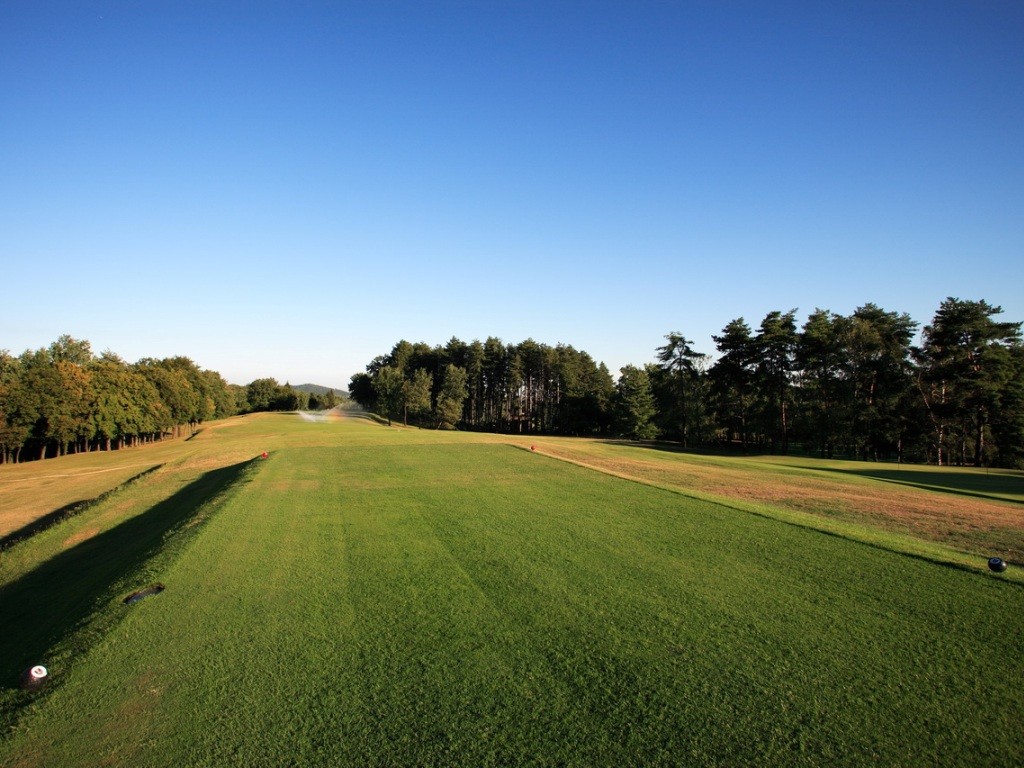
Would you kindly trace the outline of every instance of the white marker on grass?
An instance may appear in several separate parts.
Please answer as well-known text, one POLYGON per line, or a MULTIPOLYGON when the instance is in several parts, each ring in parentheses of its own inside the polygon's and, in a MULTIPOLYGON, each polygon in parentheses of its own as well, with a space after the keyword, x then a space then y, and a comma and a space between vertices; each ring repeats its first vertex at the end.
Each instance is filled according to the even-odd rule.
POLYGON ((48 672, 45 666, 40 665, 36 665, 26 670, 21 677, 21 687, 24 689, 34 689, 42 685, 47 678, 48 672))

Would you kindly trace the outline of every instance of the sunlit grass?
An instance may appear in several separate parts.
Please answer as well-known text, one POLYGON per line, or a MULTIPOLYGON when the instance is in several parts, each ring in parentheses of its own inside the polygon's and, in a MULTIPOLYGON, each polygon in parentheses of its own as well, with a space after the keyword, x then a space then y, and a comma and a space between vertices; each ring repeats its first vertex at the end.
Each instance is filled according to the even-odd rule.
POLYGON ((259 461, 181 551, 146 578, 158 578, 168 589, 130 608, 112 606, 124 616, 35 708, 0 749, 4 764, 91 765, 628 765, 1012 764, 1021 751, 1024 591, 996 576, 959 571, 701 500, 624 481, 523 450, 412 431, 355 428, 334 433, 333 444, 306 448, 285 421, 269 460, 259 461))
POLYGON ((801 457, 703 455, 614 442, 541 440, 538 447, 546 453, 618 476, 708 499, 717 499, 744 509, 946 562, 982 569, 992 555, 1024 563, 1024 473, 1009 471, 987 473, 983 470, 880 464, 869 462, 823 461, 801 457))

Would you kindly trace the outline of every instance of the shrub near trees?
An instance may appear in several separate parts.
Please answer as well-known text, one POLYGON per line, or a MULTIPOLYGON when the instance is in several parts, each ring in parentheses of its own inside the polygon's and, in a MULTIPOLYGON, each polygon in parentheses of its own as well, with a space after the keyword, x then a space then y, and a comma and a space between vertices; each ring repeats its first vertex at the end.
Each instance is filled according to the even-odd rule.
POLYGON ((816 308, 799 328, 795 310, 768 312, 755 332, 742 317, 731 321, 714 338, 718 359, 695 352, 692 341, 676 331, 666 335, 666 344, 655 350, 657 364, 623 367, 616 386, 604 365, 570 346, 551 347, 531 340, 509 345, 493 337, 468 344, 454 338, 444 347, 401 341, 353 377, 349 392, 355 401, 386 416, 428 425, 504 432, 582 435, 616 434, 635 439, 662 438, 693 447, 786 453, 793 450, 829 457, 1024 467, 1024 352, 1020 323, 996 320, 1002 310, 985 302, 948 298, 922 332, 920 348, 911 345, 919 325, 907 315, 866 304, 847 316, 816 308), (453 382, 464 381, 460 415, 453 382), (429 378, 429 406, 425 393, 429 378))

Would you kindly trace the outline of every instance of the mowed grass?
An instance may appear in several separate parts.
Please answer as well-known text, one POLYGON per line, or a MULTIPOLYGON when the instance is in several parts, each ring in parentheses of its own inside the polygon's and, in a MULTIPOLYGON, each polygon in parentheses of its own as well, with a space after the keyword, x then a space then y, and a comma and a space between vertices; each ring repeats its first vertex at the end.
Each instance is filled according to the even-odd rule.
POLYGON ((995 576, 958 570, 666 490, 637 484, 505 445, 442 442, 418 433, 367 429, 347 432, 349 444, 302 447, 288 437, 267 461, 252 464, 158 576, 167 591, 120 611, 123 617, 22 718, 0 748, 3 765, 823 765, 1016 765, 1024 751, 1024 588, 995 576))
POLYGON ((998 556, 1015 563, 1024 563, 1024 473, 1019 471, 823 460, 805 457, 704 455, 673 450, 666 445, 653 444, 644 446, 613 441, 573 441, 544 439, 538 446, 545 453, 608 473, 702 498, 713 499, 747 510, 893 549, 967 567, 984 568, 988 557, 998 556))

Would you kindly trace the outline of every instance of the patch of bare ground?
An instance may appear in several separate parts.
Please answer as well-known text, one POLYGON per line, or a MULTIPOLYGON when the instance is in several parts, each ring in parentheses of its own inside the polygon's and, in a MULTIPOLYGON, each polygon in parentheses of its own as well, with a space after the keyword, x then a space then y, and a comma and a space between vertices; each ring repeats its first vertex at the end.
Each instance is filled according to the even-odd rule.
POLYGON ((691 463, 642 458, 610 457, 557 445, 545 444, 542 451, 546 454, 621 477, 649 484, 782 508, 871 526, 945 544, 964 551, 986 556, 996 554, 1012 561, 1024 562, 1024 510, 1020 505, 858 479, 854 480, 831 474, 813 477, 797 473, 724 467, 709 462, 691 463))
POLYGON ((89 526, 78 531, 65 539, 62 543, 62 549, 68 549, 97 535, 101 530, 99 526, 89 526))

